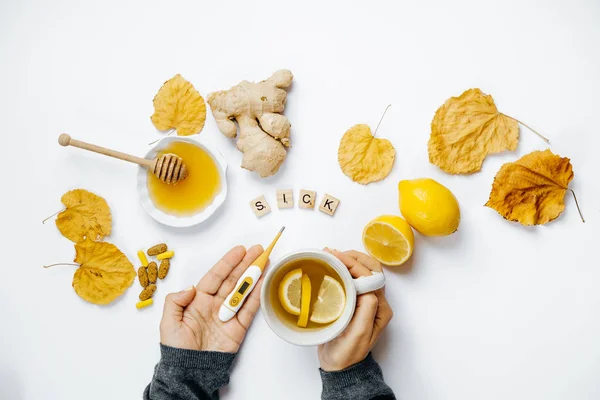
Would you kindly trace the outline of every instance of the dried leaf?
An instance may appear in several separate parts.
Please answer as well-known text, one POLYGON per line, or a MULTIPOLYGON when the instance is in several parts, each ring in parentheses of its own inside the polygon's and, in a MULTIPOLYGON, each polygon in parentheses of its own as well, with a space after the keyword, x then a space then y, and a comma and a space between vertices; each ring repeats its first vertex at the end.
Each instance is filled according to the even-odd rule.
POLYGON ((89 302, 102 305, 110 303, 122 294, 133 282, 136 275, 134 267, 124 254, 114 245, 106 242, 95 242, 87 238, 85 241, 75 244, 76 256, 74 261, 80 265, 73 277, 73 288, 80 297, 89 302))
POLYGON ((524 225, 533 225, 544 224, 557 218, 565 208, 564 197, 570 183, 574 176, 569 158, 562 158, 548 150, 531 152, 515 162, 504 164, 495 177, 489 199, 485 205, 494 209, 505 218, 512 221, 517 221, 524 225))
POLYGON ((171 79, 165 82, 156 95, 153 100, 154 108, 154 113, 151 117, 152 122, 157 129, 161 131, 166 131, 172 129, 176 129, 179 136, 186 136, 198 133, 202 130, 206 117, 206 108, 205 101, 192 84, 184 79, 181 75, 177 74, 171 79))
POLYGON ((64 194, 60 201, 65 205, 66 209, 58 214, 56 221, 56 225, 63 236, 76 243, 88 238, 94 240, 100 240, 104 237, 109 235, 111 231, 112 221, 111 213, 108 204, 102 197, 83 189, 75 189, 64 194))
POLYGON ((343 172, 354 181, 362 184, 366 184, 384 179, 390 173, 394 163, 395 155, 395 149, 389 140, 376 138, 373 135, 368 125, 362 124, 358 124, 349 129, 342 137, 338 151, 338 161, 343 172))
POLYGON ((519 132, 519 127, 516 120, 498 112, 491 95, 486 95, 479 89, 469 89, 457 97, 453 97, 446 101, 436 112, 431 124, 431 135, 428 145, 429 159, 432 164, 436 165, 446 172, 454 174, 462 174, 476 172, 480 170, 484 160, 488 154, 498 153, 507 150, 515 150, 518 144, 519 132))

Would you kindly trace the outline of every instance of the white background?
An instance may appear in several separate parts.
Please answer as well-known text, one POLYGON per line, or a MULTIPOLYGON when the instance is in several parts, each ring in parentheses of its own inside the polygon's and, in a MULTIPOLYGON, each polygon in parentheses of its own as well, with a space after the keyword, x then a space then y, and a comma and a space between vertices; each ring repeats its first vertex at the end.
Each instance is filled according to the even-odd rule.
MULTIPOLYGON (((401 399, 600 399, 600 264, 597 257, 600 214, 600 187, 598 175, 600 64, 600 4, 596 1, 450 1, 388 2, 186 1, 47 1, 3 0, 0 6, 0 112, 3 132, 2 251, 0 286, 0 398, 9 400, 70 399, 138 399, 158 360, 158 327, 165 295, 194 283, 223 253, 235 244, 267 243, 283 223, 287 229, 272 257, 305 247, 361 248, 361 229, 373 216, 398 212, 396 183, 402 179, 430 176, 452 189, 461 204, 462 220, 457 234, 441 238, 416 237, 414 257, 403 269, 387 269, 388 295, 396 316, 374 351, 389 384, 401 399), (169 229, 151 220, 140 207, 135 189, 135 166, 57 145, 57 136, 64 131, 78 138, 142 156, 148 149, 148 143, 160 137, 151 124, 152 99, 163 82, 179 72, 203 94, 233 86, 243 79, 262 80, 281 67, 291 69, 295 76, 285 112, 293 125, 292 149, 279 175, 264 181, 239 167, 241 155, 218 131, 211 114, 201 135, 221 149, 229 163, 229 196, 220 214, 194 229, 169 229), (527 228, 503 220, 494 210, 484 207, 494 175, 501 165, 546 145, 524 128, 517 151, 489 157, 480 172, 470 176, 450 176, 428 163, 427 144, 433 112, 447 99, 473 86, 493 95, 500 110, 533 126, 551 139, 553 152, 571 158, 575 174, 571 187, 576 191, 587 223, 580 222, 572 197, 566 196, 566 209, 558 220, 546 226, 527 228), (72 188, 86 188, 106 198, 113 213, 113 234, 108 238, 136 262, 136 250, 165 240, 177 252, 170 275, 159 287, 153 308, 136 311, 137 283, 110 307, 100 307, 81 301, 71 288, 73 267, 42 268, 43 264, 73 260, 73 244, 61 236, 52 222, 42 225, 41 220, 61 208, 60 195, 72 188), (337 166, 338 139, 355 123, 375 124, 388 103, 393 104, 377 135, 391 139, 397 151, 394 169, 385 181, 364 187, 348 180, 337 166), (334 219, 317 211, 281 210, 257 221, 247 203, 261 193, 275 206, 275 189, 289 186, 331 193, 342 200, 334 219)), ((259 315, 240 352, 225 399, 316 399, 321 394, 315 349, 293 347, 276 338, 259 315)))

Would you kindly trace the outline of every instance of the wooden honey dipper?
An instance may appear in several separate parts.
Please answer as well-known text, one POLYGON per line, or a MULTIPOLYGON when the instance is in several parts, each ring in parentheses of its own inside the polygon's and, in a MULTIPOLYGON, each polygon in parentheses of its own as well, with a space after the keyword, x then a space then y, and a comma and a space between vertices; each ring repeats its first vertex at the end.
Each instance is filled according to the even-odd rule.
POLYGON ((185 179, 188 175, 188 171, 184 163, 182 158, 174 154, 166 153, 152 160, 149 160, 131 155, 73 139, 67 134, 61 134, 58 139, 59 144, 64 147, 71 146, 94 152, 112 157, 137 164, 147 168, 154 173, 154 175, 162 181, 168 184, 175 184, 185 179))

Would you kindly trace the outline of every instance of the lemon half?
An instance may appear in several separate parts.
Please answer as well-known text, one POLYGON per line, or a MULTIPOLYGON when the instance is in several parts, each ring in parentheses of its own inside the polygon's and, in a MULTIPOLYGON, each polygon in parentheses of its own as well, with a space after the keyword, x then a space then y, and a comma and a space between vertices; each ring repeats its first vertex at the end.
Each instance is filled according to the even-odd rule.
POLYGON ((363 244, 368 253, 374 258, 385 265, 394 266, 400 265, 407 261, 412 255, 414 243, 414 235, 410 226, 404 219, 398 216, 388 215, 383 215, 376 218, 367 224, 363 231, 363 244))

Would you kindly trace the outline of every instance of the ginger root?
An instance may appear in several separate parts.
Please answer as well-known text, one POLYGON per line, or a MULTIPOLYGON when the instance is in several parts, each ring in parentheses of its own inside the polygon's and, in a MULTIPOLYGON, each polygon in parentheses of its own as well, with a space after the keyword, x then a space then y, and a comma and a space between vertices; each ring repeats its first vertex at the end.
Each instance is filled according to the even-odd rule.
POLYGON ((207 99, 219 129, 224 135, 230 138, 236 138, 237 132, 236 121, 239 126, 239 136, 237 140, 237 149, 244 153, 242 167, 251 171, 255 171, 263 178, 273 175, 278 171, 287 154, 286 148, 290 146, 290 123, 286 117, 280 113, 284 110, 287 92, 282 89, 290 86, 294 75, 288 70, 278 70, 269 79, 256 83, 244 81, 228 90, 211 93, 207 99))

